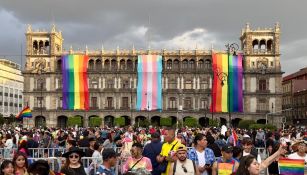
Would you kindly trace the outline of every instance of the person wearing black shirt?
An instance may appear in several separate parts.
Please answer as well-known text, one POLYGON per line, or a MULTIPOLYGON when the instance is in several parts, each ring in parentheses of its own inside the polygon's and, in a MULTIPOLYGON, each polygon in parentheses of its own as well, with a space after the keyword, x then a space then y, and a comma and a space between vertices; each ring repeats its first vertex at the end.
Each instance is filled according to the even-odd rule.
POLYGON ((73 147, 68 151, 61 156, 66 158, 66 162, 64 166, 62 167, 61 172, 62 173, 63 173, 66 175, 86 175, 86 173, 84 169, 84 167, 81 162, 81 157, 84 156, 84 152, 78 148, 77 147, 73 147))

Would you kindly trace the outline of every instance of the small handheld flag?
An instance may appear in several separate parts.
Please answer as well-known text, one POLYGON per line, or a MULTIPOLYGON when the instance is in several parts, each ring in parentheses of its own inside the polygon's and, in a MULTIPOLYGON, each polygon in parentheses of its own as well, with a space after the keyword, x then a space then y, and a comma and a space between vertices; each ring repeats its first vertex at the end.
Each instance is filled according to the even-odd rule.
POLYGON ((280 175, 304 175, 304 160, 295 159, 281 158, 283 159, 279 159, 279 163, 280 175))
POLYGON ((25 107, 16 117, 17 119, 28 118, 32 118, 31 108, 30 110, 29 106, 25 107))

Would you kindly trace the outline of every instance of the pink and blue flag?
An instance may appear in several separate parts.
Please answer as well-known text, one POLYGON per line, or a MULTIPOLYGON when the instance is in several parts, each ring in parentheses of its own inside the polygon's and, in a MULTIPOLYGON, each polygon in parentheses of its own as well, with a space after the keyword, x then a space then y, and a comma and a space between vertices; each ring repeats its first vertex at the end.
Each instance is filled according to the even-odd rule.
POLYGON ((138 74, 137 96, 137 100, 136 109, 139 110, 149 110, 147 111, 156 110, 162 110, 162 56, 160 55, 139 55, 138 58, 138 68, 137 66, 138 74))

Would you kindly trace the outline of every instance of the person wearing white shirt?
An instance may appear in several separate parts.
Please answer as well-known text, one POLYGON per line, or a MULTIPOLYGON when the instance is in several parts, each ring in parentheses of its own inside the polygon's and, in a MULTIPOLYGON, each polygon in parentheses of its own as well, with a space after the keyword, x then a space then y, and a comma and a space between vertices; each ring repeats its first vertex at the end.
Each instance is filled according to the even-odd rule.
POLYGON ((297 145, 298 146, 297 148, 297 152, 293 153, 288 156, 289 159, 304 159, 305 161, 305 165, 307 162, 307 156, 306 151, 307 147, 306 145, 306 141, 300 140, 302 141, 299 141, 293 144, 293 146, 297 145))

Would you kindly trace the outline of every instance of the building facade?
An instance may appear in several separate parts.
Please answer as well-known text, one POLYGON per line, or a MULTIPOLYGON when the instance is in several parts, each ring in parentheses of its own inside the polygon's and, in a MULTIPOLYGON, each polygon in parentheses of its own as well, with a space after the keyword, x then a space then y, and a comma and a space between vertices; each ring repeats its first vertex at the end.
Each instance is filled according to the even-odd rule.
POLYGON ((6 59, 0 59, 0 113, 5 117, 10 117, 8 116, 13 115, 15 116, 22 110, 23 106, 23 88, 24 78, 23 78, 20 65, 6 59))
POLYGON ((283 110, 290 109, 292 110, 285 111, 284 114, 286 117, 286 121, 288 124, 301 125, 307 125, 307 67, 303 68, 298 71, 283 78, 282 84, 283 88, 283 102, 282 106, 283 110))
MULTIPOLYGON (((122 50, 118 48, 114 50, 102 50, 91 51, 87 48, 83 51, 70 49, 66 51, 63 48, 63 36, 53 25, 50 32, 40 31, 33 31, 29 25, 26 33, 27 59, 24 72, 25 80, 24 102, 32 108, 34 117, 29 121, 30 125, 40 126, 44 124, 61 127, 66 125, 68 116, 81 116, 86 127, 91 116, 98 116, 103 118, 104 124, 111 124, 116 117, 125 117, 127 124, 133 124, 142 119, 147 118, 153 123, 157 122, 162 117, 171 117, 174 124, 178 120, 183 120, 188 116, 196 118, 201 125, 206 125, 209 118, 217 119, 221 124, 226 124, 229 119, 228 113, 210 113, 212 78, 212 52, 224 52, 226 51, 206 50, 137 50, 133 48, 129 50, 122 50), (90 97, 90 111, 71 111, 62 109, 62 92, 61 55, 68 54, 87 54, 90 58, 88 64, 88 77, 90 97), (136 111, 137 63, 137 57, 141 54, 162 54, 163 60, 162 86, 163 90, 163 111, 136 111)), ((281 110, 282 91, 281 86, 281 79, 282 75, 279 49, 280 29, 277 23, 274 28, 252 30, 248 23, 242 31, 240 38, 242 51, 245 56, 243 63, 244 67, 244 113, 231 113, 231 119, 234 126, 242 119, 253 119, 265 124, 265 114, 277 110, 281 110)), ((278 120, 273 120, 279 121, 280 116, 275 116, 278 120)))

